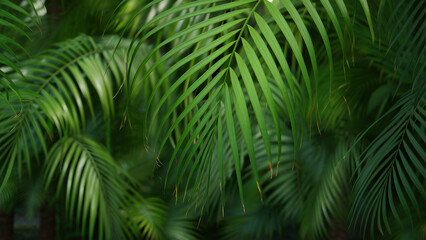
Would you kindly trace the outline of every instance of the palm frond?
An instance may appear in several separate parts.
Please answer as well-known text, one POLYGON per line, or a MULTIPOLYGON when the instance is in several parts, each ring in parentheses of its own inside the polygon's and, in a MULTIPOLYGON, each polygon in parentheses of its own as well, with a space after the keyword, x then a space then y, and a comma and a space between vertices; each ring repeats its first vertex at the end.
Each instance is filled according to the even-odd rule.
MULTIPOLYGON (((277 142, 281 141, 281 130, 276 101, 272 93, 271 77, 279 88, 280 96, 285 102, 285 108, 291 122, 295 152, 300 144, 300 133, 296 133, 296 111, 303 112, 302 108, 296 109, 299 91, 307 92, 310 104, 316 102, 319 79, 317 49, 325 49, 327 59, 324 63, 330 67, 330 82, 333 81, 333 56, 330 38, 325 27, 326 24, 333 24, 343 50, 345 45, 342 29, 336 16, 337 8, 328 1, 320 1, 326 10, 320 14, 310 1, 305 1, 301 4, 283 0, 278 4, 262 1, 247 0, 232 2, 208 0, 203 0, 179 4, 166 8, 144 24, 136 35, 141 37, 134 50, 128 52, 130 63, 143 42, 153 39, 158 43, 143 60, 134 77, 142 80, 137 84, 129 85, 129 90, 138 89, 154 73, 161 73, 148 101, 145 122, 149 118, 158 130, 156 139, 161 140, 158 154, 170 139, 177 142, 176 149, 185 142, 189 145, 199 133, 195 133, 192 128, 196 122, 203 122, 206 128, 211 129, 201 141, 198 152, 203 152, 206 144, 218 134, 218 118, 202 121, 202 113, 198 113, 198 106, 202 103, 203 112, 213 111, 219 102, 223 102, 232 115, 236 113, 238 122, 241 128, 245 145, 253 170, 259 192, 261 194, 260 178, 255 157, 253 143, 253 129, 259 127, 268 156, 267 160, 271 165, 272 159, 270 139, 263 116, 267 111, 272 114, 277 142), (295 70, 286 60, 285 54, 295 57, 297 65, 295 70), (156 120, 160 110, 166 108, 166 114, 161 115, 159 127, 156 120), (146 72, 144 63, 152 59, 154 63, 146 72), (165 125, 173 115, 173 124, 165 131, 165 125), (318 35, 323 40, 322 44, 313 44, 318 35), (248 113, 253 109, 255 118, 251 120, 248 113), (266 111, 260 103, 260 98, 265 100, 266 111), (315 27, 306 25, 306 21, 312 21, 315 27), (230 94, 229 105, 224 99, 230 94), (299 90, 295 89, 295 85, 304 86, 299 90), (289 14, 289 20, 285 19, 284 14, 289 14), (305 58, 306 53, 309 57, 309 63, 305 58), (309 14, 301 14, 305 9, 309 14), (210 126, 212 120, 217 123, 210 126), (285 40, 284 46, 279 43, 285 40), (161 96, 158 102, 156 96, 161 96), (260 87, 258 92, 255 87, 260 87)), ((186 170, 187 161, 180 161, 177 149, 169 162, 169 170, 178 155, 177 166, 183 174, 186 170)), ((235 163, 239 162, 243 152, 241 146, 233 145, 235 163)), ((346 5, 339 0, 338 11, 348 20, 346 5)), ((361 2, 371 28, 369 7, 366 1, 361 2)), ((153 2, 145 10, 155 6, 158 2, 153 2)), ((229 127, 229 138, 235 135, 229 127)), ((209 143, 215 145, 215 140, 209 143)))
POLYGON ((372 43, 369 41, 368 28, 362 25, 358 25, 354 32, 360 49, 364 49, 364 53, 355 53, 354 59, 366 58, 370 62, 369 69, 373 66, 380 71, 379 79, 383 82, 392 83, 396 85, 392 88, 393 97, 397 96, 411 88, 415 84, 425 77, 425 73, 424 68, 426 64, 424 54, 426 50, 424 46, 426 43, 426 37, 421 33, 426 26, 422 18, 426 13, 423 2, 414 0, 408 0, 405 5, 397 1, 384 1, 379 5, 374 7, 378 12, 374 16, 374 24, 377 25, 377 35, 378 43, 372 43))
POLYGON ((191 215, 187 214, 184 204, 180 206, 173 203, 168 205, 168 213, 164 228, 165 230, 166 239, 183 239, 194 240, 202 238, 202 235, 199 234, 199 227, 196 220, 191 215))
POLYGON ((370 232, 374 234, 374 225, 383 234, 385 230, 392 232, 390 222, 393 218, 399 223, 407 217, 413 221, 423 216, 426 193, 424 186, 426 175, 424 146, 426 142, 426 137, 424 133, 425 119, 425 86, 423 82, 416 91, 407 93, 388 113, 395 113, 390 123, 375 139, 366 150, 359 175, 355 185, 355 200, 352 209, 352 225, 361 227, 365 234, 370 227, 370 232))
POLYGON ((283 237, 283 233, 284 225, 281 217, 278 212, 273 209, 266 206, 259 207, 258 205, 257 209, 251 211, 243 215, 238 215, 227 217, 222 223, 219 235, 220 239, 228 239, 232 240, 243 239, 247 238, 250 239, 274 239, 278 238, 283 237))
POLYGON ((185 211, 185 209, 181 205, 177 205, 173 203, 167 206, 165 202, 160 199, 154 198, 149 199, 145 199, 134 207, 132 211, 132 220, 136 222, 141 231, 143 237, 149 239, 199 239, 196 223, 185 211))
POLYGON ((267 157, 265 150, 262 146, 261 142, 256 142, 256 155, 260 162, 260 167, 261 171, 269 174, 265 174, 262 180, 262 185, 264 185, 265 197, 265 202, 269 205, 280 209, 279 213, 286 219, 297 221, 298 217, 302 215, 303 208, 305 205, 305 198, 309 189, 309 185, 302 184, 310 181, 304 181, 304 175, 302 171, 304 165, 305 153, 308 157, 311 152, 312 154, 312 149, 308 149, 302 148, 304 154, 298 155, 297 159, 294 158, 293 140, 289 135, 282 134, 282 146, 279 153, 278 151, 279 147, 276 140, 273 143, 273 155, 281 155, 282 159, 279 163, 275 161, 272 163, 277 166, 274 174, 272 171, 271 166, 264 161, 267 157))
POLYGON ((0 210, 4 211, 8 211, 12 209, 14 204, 14 201, 17 197, 18 188, 18 184, 14 181, 9 181, 5 186, 0 192, 0 210))
POLYGON ((135 201, 131 193, 133 188, 119 175, 123 174, 105 148, 87 137, 81 136, 71 136, 63 138, 54 145, 50 151, 48 157, 45 167, 46 174, 45 175, 46 189, 51 187, 56 188, 56 194, 60 195, 62 192, 65 196, 65 203, 66 215, 68 219, 75 222, 90 239, 94 239, 95 233, 99 234, 97 237, 101 239, 132 238, 135 233, 125 218, 131 205, 135 201))
POLYGON ((21 98, 17 87, 7 73, 9 68, 18 73, 22 76, 22 72, 15 62, 18 62, 17 51, 27 52, 21 43, 12 38, 17 35, 23 36, 29 39, 27 32, 31 30, 26 22, 21 19, 22 16, 31 18, 28 12, 19 6, 8 0, 0 2, 0 53, 0 83, 2 87, 0 93, 0 97, 4 102, 8 103, 9 99, 9 91, 12 91, 18 98, 21 102, 21 98), (9 34, 4 34, 6 32, 9 34))
MULTIPOLYGON (((350 181, 350 173, 351 169, 349 165, 350 161, 345 155, 348 144, 342 139, 332 153, 326 152, 327 146, 321 146, 322 150, 317 150, 313 152, 316 156, 320 156, 315 160, 316 172, 313 174, 316 178, 308 180, 313 182, 311 191, 306 197, 305 205, 301 222, 301 237, 307 236, 314 239, 323 239, 327 236, 329 229, 336 227, 346 229, 345 225, 349 210, 349 201, 348 194, 351 188, 350 181)), ((313 155, 311 159, 315 159, 313 155)))
POLYGON ((147 199, 133 207, 131 216, 132 220, 136 223, 142 234, 142 237, 149 239, 165 239, 165 232, 164 225, 166 221, 167 217, 166 206, 164 202, 160 199, 153 198, 151 199, 147 199))
POLYGON ((113 95, 120 85, 125 71, 119 55, 112 55, 115 48, 114 38, 104 40, 98 44, 90 37, 84 36, 59 44, 57 49, 48 50, 36 58, 27 61, 21 69, 25 74, 25 78, 14 76, 16 86, 21 90, 22 105, 18 96, 11 97, 7 104, 3 102, 0 107, 0 146, 1 158, 5 159, 0 171, 1 178, 6 182, 10 175, 13 168, 17 166, 19 176, 22 176, 23 168, 31 169, 31 158, 39 159, 39 153, 46 154, 49 143, 55 138, 55 134, 65 136, 71 133, 77 133, 85 129, 88 112, 94 118, 95 106, 100 105, 105 117, 110 116, 114 113, 113 95), (17 115, 16 110, 22 107, 21 111, 17 115))

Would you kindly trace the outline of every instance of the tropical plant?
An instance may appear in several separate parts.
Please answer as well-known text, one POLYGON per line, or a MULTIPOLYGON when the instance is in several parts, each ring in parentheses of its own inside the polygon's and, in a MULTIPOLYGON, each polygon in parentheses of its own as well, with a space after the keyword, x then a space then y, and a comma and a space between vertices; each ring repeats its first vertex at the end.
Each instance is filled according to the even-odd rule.
POLYGON ((215 0, 179 1, 165 0, 143 1, 70 1, 59 4, 54 1, 35 1, 25 5, 3 0, 0 12, 0 27, 11 29, 7 34, 0 33, 1 89, 0 116, 0 208, 19 206, 22 198, 37 199, 35 209, 46 205, 57 210, 58 232, 63 237, 77 229, 80 237, 106 239, 199 239, 208 236, 227 239, 258 238, 333 238, 342 234, 347 237, 420 239, 425 236, 426 176, 426 109, 425 9, 425 2, 418 0, 392 1, 294 0, 215 0), (22 26, 39 26, 41 34, 27 34, 34 42, 29 42, 17 35, 27 36, 22 26), (42 179, 45 188, 29 187, 30 191, 19 191, 33 179, 42 179), (45 6, 47 14, 37 17, 45 6), (25 51, 32 56, 26 60, 25 51))

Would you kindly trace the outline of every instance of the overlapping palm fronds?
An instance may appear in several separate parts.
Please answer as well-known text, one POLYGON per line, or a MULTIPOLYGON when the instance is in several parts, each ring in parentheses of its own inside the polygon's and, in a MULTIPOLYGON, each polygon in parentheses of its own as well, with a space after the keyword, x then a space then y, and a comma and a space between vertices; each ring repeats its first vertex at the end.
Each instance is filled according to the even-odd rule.
MULTIPOLYGON (((128 206, 133 205, 133 186, 129 185, 120 174, 119 169, 105 149, 86 136, 82 136, 93 121, 103 121, 106 126, 114 114, 114 96, 119 90, 125 75, 125 65, 122 61, 123 49, 128 49, 126 43, 117 48, 118 37, 105 38, 96 43, 92 37, 83 36, 58 44, 56 48, 48 50, 39 56, 22 63, 22 70, 24 78, 18 74, 10 75, 20 90, 22 105, 17 96, 10 96, 6 104, 1 105, 1 167, 2 178, 1 185, 9 193, 9 178, 16 175, 18 180, 33 173, 44 163, 47 167, 44 175, 49 187, 56 189, 58 197, 64 195, 68 220, 76 222, 78 227, 91 238, 95 236, 108 239, 137 236, 121 211, 128 206), (60 181, 55 187, 52 182, 57 183, 57 177, 60 181), (98 113, 103 113, 99 120, 98 113), (17 113, 21 106, 22 110, 17 113)), ((111 142, 110 133, 106 135, 105 145, 111 142)), ((7 196, 2 191, 2 198, 7 196)))
MULTIPOLYGON (((217 237, 232 238, 294 236, 323 239, 338 227, 365 236, 403 236, 411 226, 413 231, 420 231, 424 222, 425 182, 425 91, 425 2, 420 0, 345 1, 341 0, 245 0, 231 1, 217 0, 93 1, 77 5, 85 17, 112 16, 111 20, 101 19, 79 30, 94 33, 121 31, 121 36, 101 38, 82 36, 61 43, 29 60, 23 60, 24 44, 12 37, 15 33, 26 37, 26 23, 19 16, 29 16, 22 8, 7 0, 0 2, 0 28, 10 29, 11 35, 0 32, 0 95, 0 203, 14 201, 14 182, 44 166, 43 179, 56 188, 59 201, 64 203, 67 217, 91 238, 135 238, 166 239, 170 238, 195 239, 205 230, 220 230, 217 237), (153 189, 160 184, 174 199, 138 199, 139 193, 160 196, 153 189), (153 164, 157 164, 155 180, 144 186, 133 185, 133 180, 148 181, 153 164), (98 22, 106 24, 102 30, 97 29, 98 22), (290 233, 280 231, 290 226, 290 233), (124 172, 119 166, 133 171, 124 172), (271 211, 274 217, 266 218, 271 211)), ((84 19, 76 27, 64 28, 77 11, 69 11, 52 28, 51 42, 76 33, 84 19)), ((67 9, 78 3, 70 1, 67 9)))
MULTIPOLYGON (((15 75, 15 85, 19 87, 22 100, 22 105, 17 96, 12 96, 5 102, 9 104, 1 104, 1 124, 1 156, 4 160, 1 169, 1 176, 5 183, 16 165, 20 176, 24 167, 31 168, 33 156, 37 159, 40 153, 46 154, 49 143, 54 139, 56 133, 60 137, 73 133, 79 133, 85 126, 88 111, 94 117, 94 109, 93 102, 97 100, 91 95, 95 93, 98 97, 98 101, 101 106, 105 116, 112 114, 114 110, 112 99, 114 93, 113 86, 120 84, 104 80, 112 74, 106 71, 106 67, 112 55, 112 51, 115 45, 106 45, 98 47, 90 37, 83 37, 63 43, 58 50, 49 50, 38 58, 27 61, 22 69, 25 78, 15 75)), ((115 77, 123 74, 118 67, 121 62, 113 61, 111 68, 115 77)))
POLYGON ((29 39, 28 31, 31 31, 26 22, 21 18, 27 17, 32 18, 26 10, 12 2, 8 0, 0 2, 0 43, 0 76, 1 86, 6 90, 0 92, 0 98, 7 103, 11 90, 20 100, 20 96, 18 88, 7 73, 10 69, 22 75, 21 71, 17 64, 19 60, 17 56, 17 51, 22 52, 26 52, 22 44, 14 39, 15 36, 22 36, 29 39))
MULTIPOLYGON (((138 68, 135 77, 141 77, 141 84, 154 72, 160 75, 148 103, 145 123, 149 119, 156 125, 158 146, 154 151, 159 154, 169 140, 175 149, 169 160, 168 172, 176 168, 176 190, 186 196, 188 185, 179 186, 187 176, 188 183, 192 183, 197 194, 204 192, 215 200, 219 199, 216 189, 224 186, 224 165, 229 166, 229 157, 233 158, 233 166, 242 204, 244 209, 242 165, 247 157, 253 170, 253 175, 259 192, 262 199, 262 177, 267 173, 259 168, 266 161, 272 173, 272 163, 279 163, 281 154, 272 155, 272 142, 276 143, 278 153, 285 147, 281 138, 284 123, 290 125, 293 151, 297 153, 305 132, 302 128, 309 127, 308 138, 317 129, 320 135, 331 128, 344 128, 334 133, 353 137, 370 126, 371 121, 358 122, 365 113, 362 109, 364 102, 360 97, 370 98, 370 112, 380 106, 379 117, 385 107, 393 102, 392 97, 399 96, 410 88, 417 93, 419 84, 424 76, 424 37, 415 31, 423 29, 424 23, 418 17, 424 14, 421 1, 410 1, 406 9, 399 3, 391 1, 355 1, 350 3, 341 1, 281 1, 199 1, 183 2, 158 11, 159 2, 155 1, 140 10, 139 14, 149 9, 157 9, 157 15, 145 21, 136 35, 141 37, 139 44, 148 41, 153 43, 153 49, 144 61, 153 60, 153 66, 147 71, 138 68), (382 103, 377 104, 377 96, 371 96, 361 89, 366 85, 373 91, 389 82, 393 84, 384 94, 395 94, 382 103), (255 152, 255 132, 260 134, 266 157, 262 162, 255 152), (395 31, 383 22, 385 18, 393 21, 399 30, 395 31), (413 24, 405 23, 397 18, 398 13, 404 15, 413 24), (366 76, 378 77, 369 84, 364 80, 366 76), (348 132, 346 125, 355 127, 355 132, 348 132), (414 34, 414 38, 402 37, 404 33, 414 34), (360 45, 366 52, 353 50, 360 45), (171 119, 172 125, 164 129, 171 119)), ((358 163, 359 159, 348 156, 349 162, 324 161, 330 166, 325 171, 330 177, 321 184, 309 185, 314 189, 307 195, 316 218, 315 222, 302 221, 302 235, 321 238, 334 218, 349 214, 334 211, 342 204, 337 200, 343 193, 333 188, 343 187, 348 192, 352 184, 347 182, 351 173, 348 167, 358 163), (344 166, 340 172, 336 166, 344 166)), ((293 166, 299 164, 297 160, 282 174, 287 177, 294 173, 293 166)), ((287 194, 276 198, 275 202, 296 199, 287 194)), ((339 152, 341 161, 351 143, 347 143, 339 152)), ((424 179, 417 181, 417 187, 422 186, 424 179)), ((274 196, 281 192, 272 187, 274 196)), ((282 179, 282 183, 289 184, 290 179, 282 179)), ((129 90, 138 89, 138 85, 132 85, 129 90)), ((352 216, 357 223, 357 212, 352 216)), ((377 164, 382 158, 374 158, 377 164)), ((380 226, 381 221, 372 220, 380 226)), ((395 200, 386 198, 386 202, 395 200)), ((304 214, 300 210, 296 215, 304 214)))
POLYGON ((145 200, 134 206, 132 214, 131 213, 132 218, 140 228, 142 233, 142 237, 150 239, 200 239, 199 230, 197 229, 196 222, 191 217, 186 214, 186 209, 181 205, 177 205, 173 203, 168 206, 163 200, 156 198, 145 199, 145 200))
POLYGON ((76 222, 78 228, 82 229, 83 235, 87 234, 88 238, 111 239, 123 238, 130 239, 138 235, 137 231, 132 230, 133 225, 125 218, 130 215, 129 208, 135 203, 135 198, 132 191, 133 187, 126 182, 122 176, 124 172, 120 170, 105 148, 94 141, 86 137, 77 135, 63 138, 53 145, 47 157, 45 179, 47 189, 54 188, 57 195, 65 195, 65 206, 67 219, 71 222, 76 222))
POLYGON ((393 218, 399 223, 407 216, 413 221, 424 218, 424 203, 426 199, 426 192, 424 186, 426 176, 425 159, 426 154, 423 147, 426 143, 426 137, 424 133, 426 95, 424 82, 418 91, 407 94, 388 112, 394 114, 390 122, 374 140, 366 150, 362 166, 355 185, 355 200, 352 209, 354 216, 353 221, 361 226, 364 232, 375 229, 371 223, 376 221, 379 231, 383 234, 386 229, 390 234, 392 230, 391 223, 393 218))
POLYGON ((16 195, 18 190, 18 186, 15 181, 9 181, 5 186, 0 193, 0 209, 3 211, 9 211, 13 208, 14 202, 16 199, 16 195))
MULTIPOLYGON (((155 119, 165 103, 174 98, 173 103, 160 118, 161 122, 157 137, 169 118, 175 114, 174 123, 165 133, 157 151, 160 152, 168 139, 175 133, 177 148, 170 161, 169 169, 174 161, 174 156, 178 157, 178 168, 183 172, 187 171, 185 158, 190 160, 191 156, 180 155, 177 151, 188 148, 201 132, 194 132, 195 122, 204 123, 205 143, 197 144, 200 153, 209 139, 217 135, 217 107, 223 102, 227 116, 238 115, 236 121, 226 116, 225 124, 241 128, 245 145, 239 147, 234 138, 235 132, 234 128, 227 128, 234 153, 235 163, 238 163, 243 148, 247 149, 260 194, 261 188, 254 152, 252 128, 253 124, 260 129, 268 156, 268 162, 272 161, 269 135, 263 115, 269 111, 272 115, 279 148, 281 128, 276 103, 272 94, 271 80, 276 84, 292 126, 295 150, 300 141, 300 133, 297 132, 296 111, 302 111, 297 102, 302 90, 307 93, 308 105, 313 105, 317 96, 318 75, 317 48, 326 48, 326 63, 330 69, 330 82, 333 77, 333 59, 330 41, 323 21, 311 2, 295 3, 281 0, 280 5, 266 1, 247 1, 234 2, 214 1, 197 1, 180 4, 160 12, 153 18, 143 25, 136 36, 142 36, 138 43, 153 39, 158 42, 144 61, 154 58, 156 63, 146 72, 142 72, 139 68, 135 77, 141 77, 143 82, 154 72, 168 66, 159 79, 147 105, 148 109, 146 116, 155 119), (316 34, 309 34, 305 20, 313 21, 316 34), (296 58, 291 66, 286 59, 287 54, 296 58), (312 39, 319 36, 323 43, 314 45, 312 39), (153 105, 153 98, 161 93, 161 99, 153 105), (266 112, 261 104, 261 97, 265 100, 266 112), (283 12, 292 18, 287 21, 283 16, 283 12), (214 117, 203 121, 204 114, 214 117), (305 50, 311 62, 304 59, 305 50), (249 113, 253 110, 255 118, 250 118, 249 113), (286 41, 284 45, 279 43, 283 37, 286 41), (302 9, 307 10, 309 14, 300 13, 302 9), (276 27, 271 30, 270 25, 276 27), (164 85, 168 88, 163 91, 164 85), (176 79, 170 82, 170 78, 176 79)), ((326 10, 322 15, 326 21, 334 25, 341 46, 345 48, 342 26, 338 22, 336 10, 346 19, 348 18, 346 7, 340 3, 339 8, 333 8, 328 1, 321 1, 326 10)), ((235 164, 238 180, 240 175, 239 164, 235 164)), ((368 16, 368 5, 362 1, 364 9, 368 16)), ((156 0, 145 9, 155 6, 156 0)), ((130 89, 139 89, 138 85, 133 85, 130 89)))

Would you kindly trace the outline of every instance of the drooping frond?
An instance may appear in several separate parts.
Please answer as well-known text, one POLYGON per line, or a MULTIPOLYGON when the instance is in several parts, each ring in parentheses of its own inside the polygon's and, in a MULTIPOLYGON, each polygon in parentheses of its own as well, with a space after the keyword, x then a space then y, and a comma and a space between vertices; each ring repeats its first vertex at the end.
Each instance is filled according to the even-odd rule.
POLYGON ((201 239, 203 235, 199 234, 199 225, 197 225, 197 221, 191 216, 193 215, 188 215, 186 210, 184 206, 177 206, 173 203, 168 205, 168 213, 164 229, 166 233, 166 239, 185 239, 192 240, 201 239))
POLYGON ((355 186, 355 199, 352 209, 352 224, 361 228, 365 235, 370 228, 372 235, 375 225, 382 234, 387 231, 392 234, 392 228, 390 223, 394 220, 400 224, 403 219, 410 219, 414 221, 419 218, 424 218, 424 203, 426 199, 426 192, 424 186, 426 179, 425 156, 424 147, 426 143, 425 126, 426 113, 425 108, 426 101, 425 86, 423 82, 416 91, 405 94, 387 114, 395 114, 390 122, 374 140, 364 153, 364 158, 355 186))
POLYGON ((13 204, 15 199, 16 201, 16 197, 18 190, 18 184, 14 181, 9 181, 5 186, 0 192, 0 210, 3 211, 8 211, 13 208, 13 204))
POLYGON ((395 94, 399 90, 405 91, 405 83, 417 84, 425 79, 426 75, 425 73, 426 61, 426 38, 424 32, 426 28, 426 23, 424 20, 426 13, 426 3, 423 1, 413 0, 409 0, 405 2, 393 1, 382 1, 378 14, 377 19, 381 36, 381 51, 386 50, 386 54, 382 54, 377 49, 373 49, 372 53, 376 59, 377 63, 390 75, 397 79, 395 94), (393 8, 385 7, 392 4, 393 8))
POLYGON ((26 22, 21 19, 23 17, 31 17, 27 11, 9 0, 0 1, 0 88, 0 100, 7 103, 9 100, 9 91, 12 91, 15 96, 20 100, 21 100, 18 88, 17 87, 12 80, 5 72, 8 72, 8 68, 22 75, 21 71, 17 64, 19 60, 16 51, 26 52, 22 44, 14 39, 14 36, 19 35, 29 39, 27 32, 31 30, 26 22))
POLYGON ((165 235, 165 231, 164 226, 166 219, 167 212, 166 211, 166 207, 164 203, 161 199, 154 198, 150 199, 147 199, 142 202, 137 204, 132 208, 132 212, 131 216, 132 220, 136 223, 142 234, 142 237, 149 239, 164 239, 165 235))
POLYGON ((132 195, 132 187, 126 182, 122 176, 123 172, 116 164, 105 148, 87 137, 81 136, 72 136, 63 138, 52 146, 45 165, 45 177, 46 189, 51 187, 56 188, 56 195, 64 194, 66 214, 69 220, 76 222, 77 226, 82 229, 83 234, 88 234, 89 239, 97 238, 102 239, 128 239, 134 237, 135 232, 132 229, 132 224, 125 220, 129 215, 129 207, 136 201, 132 195))
POLYGON ((133 207, 131 216, 133 221, 137 224, 142 234, 141 237, 148 239, 195 239, 200 239, 197 233, 196 224, 185 212, 185 208, 179 205, 173 203, 168 207, 165 202, 160 199, 154 198, 150 199, 145 199, 133 207))
POLYGON ((0 158, 4 160, 0 170, 0 176, 2 180, 1 189, 16 165, 20 177, 25 166, 30 171, 32 164, 31 158, 39 159, 39 153, 46 154, 48 146, 57 133, 60 137, 73 133, 78 133, 85 128, 88 113, 94 118, 95 109, 101 109, 105 117, 110 116, 114 113, 113 97, 125 73, 125 69, 120 57, 123 51, 119 51, 112 57, 117 39, 111 38, 97 43, 90 37, 83 36, 60 44, 54 49, 48 50, 38 57, 25 62, 21 68, 25 78, 16 75, 12 76, 16 85, 20 90, 22 105, 18 96, 11 96, 9 100, 0 104, 0 158))
POLYGON ((273 155, 281 154, 282 156, 280 163, 274 161, 273 164, 277 166, 273 172, 271 166, 265 161, 268 156, 259 139, 256 144, 256 156, 261 161, 260 166, 261 171, 268 173, 264 177, 262 183, 265 193, 265 202, 269 205, 281 210, 279 212, 284 218, 296 221, 298 217, 302 214, 305 202, 305 198, 308 190, 307 186, 302 184, 304 176, 301 171, 303 168, 304 160, 304 156, 309 156, 313 149, 308 149, 302 148, 304 155, 298 155, 298 159, 294 159, 293 141, 289 134, 285 135, 281 135, 282 141, 281 152, 277 152, 279 148, 276 140, 273 143, 273 155))
MULTIPOLYGON (((176 148, 169 162, 169 170, 176 161, 181 175, 189 171, 193 172, 196 166, 208 166, 202 162, 210 161, 218 132, 217 108, 224 103, 227 120, 220 125, 226 125, 235 163, 239 162, 242 155, 246 152, 249 157, 259 192, 262 193, 253 143, 253 132, 259 128, 268 157, 267 160, 272 168, 271 140, 275 139, 281 149, 281 123, 279 119, 276 100, 271 93, 278 89, 280 99, 284 100, 286 113, 290 120, 295 152, 297 152, 301 137, 297 130, 297 112, 304 112, 298 103, 301 92, 305 92, 310 104, 316 103, 319 78, 318 65, 323 64, 329 67, 330 82, 333 82, 334 63, 330 37, 324 25, 332 23, 340 45, 345 50, 344 34, 338 20, 338 16, 349 19, 345 4, 340 0, 336 6, 325 0, 320 2, 326 11, 320 13, 310 1, 299 3, 284 0, 277 2, 247 0, 231 2, 216 0, 199 0, 175 5, 160 11, 142 26, 136 36, 142 38, 135 41, 136 47, 129 52, 129 61, 131 65, 139 45, 147 41, 156 42, 152 50, 143 60, 134 77, 140 80, 139 84, 129 85, 129 94, 141 87, 154 72, 160 76, 148 101, 145 122, 149 118, 158 130, 156 139, 161 142, 155 150, 160 153, 167 142, 171 139, 176 148), (191 169, 187 169, 188 163, 193 155, 185 156, 187 150, 180 152, 181 146, 187 149, 192 144, 199 157, 204 152, 206 156, 194 162, 191 169), (264 118, 265 113, 271 114, 276 135, 271 137, 264 118), (241 129, 244 145, 236 144, 235 127, 241 129), (318 62, 318 49, 325 49, 326 57, 324 62, 318 62), (154 64, 148 70, 144 70, 146 62, 153 59, 154 64), (171 118, 172 122, 171 127, 164 128, 171 118), (200 126, 200 131, 194 131, 195 126, 200 126), (231 119, 231 115, 236 115, 238 119, 231 119), (162 109, 164 114, 157 120, 162 109), (295 60, 289 63, 288 56, 295 60)), ((372 29, 367 1, 361 1, 362 6, 372 29)), ((159 1, 154 1, 139 11, 136 15, 153 8, 159 1)), ((236 163, 237 178, 241 175, 236 163)))
POLYGON ((328 234, 329 230, 334 228, 347 229, 346 222, 349 210, 349 193, 351 188, 350 181, 350 173, 351 169, 349 163, 350 155, 345 156, 348 144, 341 138, 335 149, 329 150, 327 146, 318 144, 322 149, 316 148, 312 153, 310 162, 309 160, 304 164, 313 164, 317 167, 311 169, 311 174, 312 178, 306 180, 311 182, 311 189, 306 197, 301 223, 301 227, 300 231, 302 237, 308 236, 313 239, 324 239, 328 234))
POLYGON ((240 239, 266 239, 264 240, 280 238, 281 239, 291 239, 289 235, 286 232, 285 226, 279 213, 274 209, 267 206, 257 206, 257 208, 245 214, 240 213, 233 216, 228 217, 222 222, 220 231, 217 237, 221 239, 237 240, 240 239))

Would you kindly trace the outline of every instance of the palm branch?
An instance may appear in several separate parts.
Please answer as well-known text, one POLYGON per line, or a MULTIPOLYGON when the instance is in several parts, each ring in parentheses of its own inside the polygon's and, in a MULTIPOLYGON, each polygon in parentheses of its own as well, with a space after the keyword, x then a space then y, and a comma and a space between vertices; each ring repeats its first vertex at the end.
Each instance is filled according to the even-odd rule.
MULTIPOLYGON (((198 1, 181 4, 162 11, 141 27, 137 35, 141 37, 138 44, 150 39, 157 39, 158 43, 142 63, 141 68, 148 59, 155 59, 153 66, 146 72, 139 68, 134 78, 142 78, 141 83, 145 81, 154 71, 168 66, 157 82, 153 92, 147 104, 146 118, 155 119, 167 100, 174 99, 172 106, 167 105, 167 111, 160 119, 161 123, 157 129, 163 129, 164 125, 173 114, 178 114, 170 128, 166 131, 156 152, 160 153, 167 140, 175 132, 177 151, 182 144, 191 144, 197 135, 191 130, 196 122, 205 122, 204 128, 210 127, 211 131, 206 134, 206 140, 217 133, 218 124, 211 124, 215 119, 202 121, 202 116, 217 108, 219 103, 223 103, 225 107, 227 125, 234 125, 234 121, 228 116, 237 115, 235 126, 241 128, 245 145, 261 195, 260 179, 254 153, 252 124, 260 129, 270 164, 272 160, 270 143, 272 140, 268 134, 264 116, 265 112, 270 112, 273 116, 276 138, 280 145, 281 128, 275 100, 272 95, 271 82, 275 82, 285 103, 287 114, 290 120, 295 150, 301 140, 297 133, 296 113, 303 109, 296 109, 298 98, 304 91, 307 95, 309 105, 314 105, 317 97, 315 90, 319 82, 317 56, 317 48, 325 48, 327 53, 326 63, 333 74, 333 59, 330 41, 324 26, 325 22, 333 24, 341 44, 344 49, 344 39, 342 29, 337 20, 336 11, 340 12, 344 19, 348 18, 346 7, 341 1, 336 9, 327 1, 321 1, 326 11, 324 21, 320 17, 317 11, 310 2, 296 3, 281 0, 280 5, 264 1, 247 1, 226 2, 221 1, 198 1), (314 30, 318 31, 323 43, 315 47, 312 39, 319 37, 308 32, 304 19, 315 23, 314 30), (291 69, 285 57, 285 53, 295 57, 297 65, 297 69, 291 69), (266 102, 266 111, 261 107, 260 98, 264 98, 266 102), (161 99, 154 104, 153 98, 161 93, 161 99), (278 43, 283 36, 287 40, 283 46, 278 43), (254 111, 254 120, 250 121, 249 112, 254 111), (309 64, 303 56, 306 52, 309 56, 309 64), (288 14, 289 20, 283 18, 283 13, 288 14), (303 44, 299 47, 297 39, 302 40, 303 44), (300 14, 304 9, 310 14, 300 14), (168 79, 172 78, 177 79, 171 83, 168 79), (162 91, 163 86, 167 86, 167 90, 162 91), (272 30, 267 24, 275 26, 272 30), (197 111, 199 104, 204 105, 197 111), (256 91, 257 84, 261 91, 256 91), (156 57, 160 51, 163 55, 156 57), (172 48, 164 48, 171 44, 172 48), (307 69, 312 67, 312 73, 307 69), (170 59, 177 59, 169 63, 170 59), (172 35, 163 35, 172 32, 172 35)), ((239 161, 242 150, 235 141, 235 129, 228 128, 235 163, 239 161)), ((186 171, 185 162, 178 159, 178 168, 186 171)), ((365 1, 361 2, 370 22, 368 6, 365 1)), ((235 164, 238 180, 241 174, 237 164, 235 164)), ((176 152, 169 162, 169 170, 173 163, 176 152)), ((148 9, 159 2, 155 1, 144 8, 148 9)), ((138 89, 139 85, 131 85, 130 89, 138 89)), ((334 80, 331 73, 330 81, 334 80)), ((133 59, 131 51, 129 58, 133 59)))
MULTIPOLYGON (((8 0, 0 2, 1 9, 0 12, 0 29, 2 33, 0 33, 0 74, 1 86, 6 90, 0 92, 2 101, 8 102, 10 91, 19 98, 18 99, 21 101, 19 90, 7 73, 10 69, 19 73, 22 77, 23 75, 20 68, 16 63, 19 61, 17 52, 21 52, 26 53, 26 51, 22 44, 14 39, 14 37, 25 37, 30 39, 28 33, 31 29, 27 21, 20 19, 24 17, 31 19, 33 19, 26 9, 23 8, 8 0), (3 34, 7 32, 9 34, 3 34)), ((30 0, 29 3, 33 4, 30 0)))

